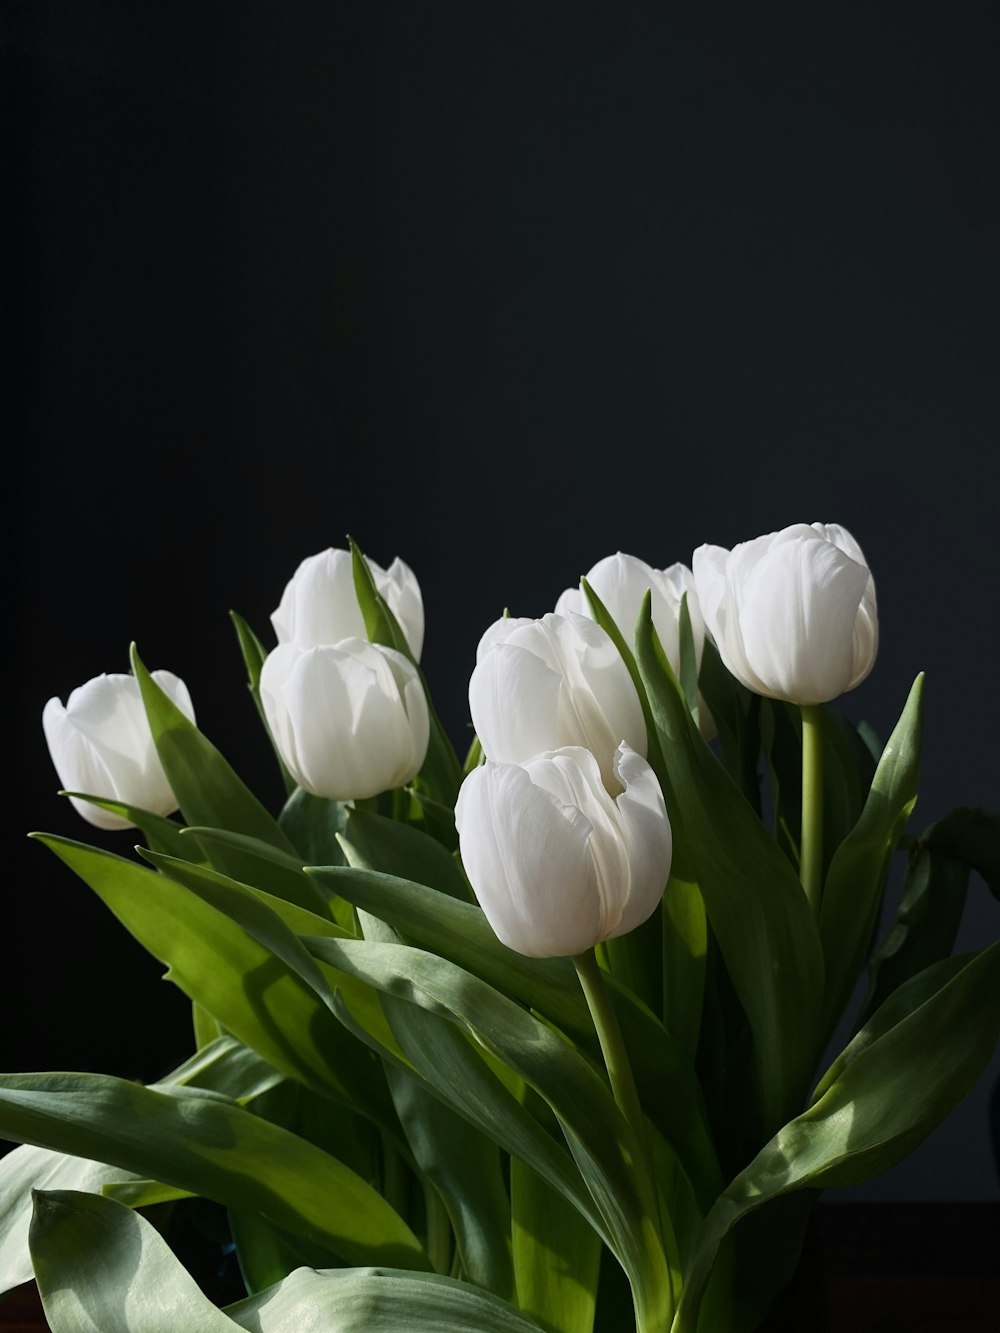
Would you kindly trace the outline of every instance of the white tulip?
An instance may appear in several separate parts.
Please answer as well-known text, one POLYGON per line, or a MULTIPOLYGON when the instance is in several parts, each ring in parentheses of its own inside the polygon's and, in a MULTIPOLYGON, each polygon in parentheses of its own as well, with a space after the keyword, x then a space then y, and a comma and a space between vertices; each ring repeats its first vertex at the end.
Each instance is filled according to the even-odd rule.
MULTIPOLYGON (((348 638, 367 638, 366 629, 355 591, 351 552, 331 548, 304 559, 284 590, 279 606, 270 616, 279 644, 292 643, 303 648, 334 644, 348 638)), ((413 571, 398 556, 386 571, 370 558, 368 564, 379 592, 398 621, 413 655, 419 661, 424 637, 424 613, 420 588, 413 571)))
POLYGON ((268 655, 261 670, 260 693, 265 715, 279 753, 299 785, 313 794, 337 800, 362 799, 407 784, 423 765, 429 738, 428 708, 418 671, 403 654, 352 636, 332 645, 305 648, 282 643, 268 655))
MULTIPOLYGON (((594 590, 628 644, 632 646, 636 624, 646 592, 650 592, 652 622, 665 654, 675 674, 680 676, 680 611, 682 598, 687 593, 687 604, 695 653, 696 669, 700 671, 705 639, 705 628, 692 572, 683 563, 676 563, 661 571, 633 556, 619 552, 600 561, 586 575, 587 581, 594 590)), ((559 615, 573 612, 592 617, 590 606, 581 586, 564 590, 554 608, 559 615)), ((707 740, 717 735, 714 721, 704 700, 699 696, 700 730, 707 740)))
POLYGON ((646 920, 658 905, 669 875, 672 850, 671 830, 658 782, 648 762, 626 744, 620 745, 612 762, 620 793, 614 800, 608 793, 593 753, 576 746, 537 755, 522 765, 487 762, 465 777, 455 811, 463 864, 483 910, 500 941, 520 953, 537 957, 579 955, 603 940, 626 934, 646 920))
POLYGON ((694 575, 704 618, 728 670, 749 689, 762 695, 806 706, 830 701, 860 683, 873 667, 878 645, 878 624, 874 582, 858 542, 840 525, 798 524, 735 546, 731 551, 707 544, 694 552, 694 575))
POLYGON ((521 763, 542 752, 580 745, 594 752, 609 790, 614 786, 613 761, 616 749, 623 740, 643 756, 646 749, 646 731, 640 702, 629 673, 609 636, 594 621, 572 613, 566 616, 549 613, 539 620, 511 619, 494 622, 483 635, 469 689, 472 721, 487 759, 505 763, 521 763))
MULTIPOLYGON (((102 674, 70 692, 65 708, 56 696, 43 707, 42 724, 49 751, 63 788, 126 804, 164 816, 174 812, 179 806, 159 759, 135 676, 124 674, 102 674)), ((193 723, 194 711, 186 685, 170 671, 152 671, 152 679, 193 723)), ((108 830, 136 827, 129 820, 72 797, 72 805, 91 825, 108 830)))

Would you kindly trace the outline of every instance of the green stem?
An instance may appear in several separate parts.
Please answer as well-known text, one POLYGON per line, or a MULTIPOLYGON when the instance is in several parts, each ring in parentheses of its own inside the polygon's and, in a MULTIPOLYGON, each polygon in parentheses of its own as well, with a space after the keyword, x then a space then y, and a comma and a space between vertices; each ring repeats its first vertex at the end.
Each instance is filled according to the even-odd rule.
POLYGON ((675 1299, 674 1273, 679 1271, 679 1262, 664 1262, 664 1235, 668 1241, 667 1249, 676 1256, 676 1244, 670 1219, 662 1214, 637 1087, 612 1000, 594 949, 572 958, 594 1023, 615 1101, 632 1130, 639 1159, 635 1162, 636 1182, 640 1196, 645 1198, 648 1216, 656 1240, 651 1239, 657 1254, 657 1265, 663 1264, 668 1291, 661 1293, 668 1299, 670 1308, 653 1314, 653 1322, 647 1322, 637 1305, 638 1333, 659 1333, 661 1320, 656 1314, 665 1315, 664 1330, 669 1324, 675 1299))
POLYGON ((807 899, 815 913, 819 913, 822 891, 823 838, 823 789, 821 711, 818 705, 803 705, 801 709, 802 717, 802 799, 800 857, 800 878, 807 899))

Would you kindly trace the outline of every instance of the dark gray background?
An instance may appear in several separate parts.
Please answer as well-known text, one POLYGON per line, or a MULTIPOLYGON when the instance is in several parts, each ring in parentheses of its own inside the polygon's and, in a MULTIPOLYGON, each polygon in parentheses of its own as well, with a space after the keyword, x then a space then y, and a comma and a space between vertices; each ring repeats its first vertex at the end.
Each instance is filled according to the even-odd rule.
MULTIPOLYGON (((918 668, 929 673, 921 827, 960 803, 998 803, 998 312, 1000 279, 996 8, 990 4, 549 3, 13 4, 8 88, 19 153, 12 168, 24 226, 14 251, 23 289, 9 399, 24 425, 17 498, 21 562, 14 585, 14 801, 6 832, 17 852, 5 917, 6 1068, 86 1067, 151 1078, 187 1052, 187 1003, 81 885, 20 835, 33 826, 85 837, 88 831, 57 797, 38 722, 43 702, 102 670, 124 670, 133 636, 150 666, 170 666, 188 681, 203 727, 268 798, 278 798, 225 613, 234 605, 262 629, 297 561, 351 532, 382 563, 401 553, 420 576, 429 617, 425 664, 444 720, 460 742, 467 732, 465 688, 479 632, 504 608, 539 615, 592 562, 618 547, 665 566, 707 540, 727 545, 793 521, 841 521, 861 540, 878 582, 883 645, 875 673, 843 706, 887 734, 918 668)), ((997 1061, 974 1095, 905 1165, 854 1194, 883 1198, 997 1198, 985 1117, 997 1061)), ((996 937, 997 906, 975 880, 960 948, 996 937)))

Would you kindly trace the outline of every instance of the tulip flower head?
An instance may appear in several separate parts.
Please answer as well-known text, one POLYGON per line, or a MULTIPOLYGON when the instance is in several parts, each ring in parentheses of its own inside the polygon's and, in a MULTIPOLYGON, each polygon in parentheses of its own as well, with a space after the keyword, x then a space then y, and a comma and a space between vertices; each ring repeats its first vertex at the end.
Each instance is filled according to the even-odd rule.
MULTIPOLYGON (((303 648, 334 644, 348 638, 366 638, 365 625, 355 592, 352 557, 348 550, 331 548, 304 559, 284 590, 279 606, 272 614, 271 619, 279 644, 291 643, 303 648)), ((419 660, 424 639, 424 613, 420 588, 414 573, 398 556, 386 571, 370 558, 367 562, 379 592, 397 619, 415 659, 419 660)))
MULTIPOLYGON (((42 724, 50 755, 64 789, 126 804, 163 816, 173 813, 179 806, 159 759, 135 676, 127 674, 102 674, 71 691, 65 706, 54 696, 43 709, 42 724)), ((152 671, 152 678, 192 722, 195 715, 186 684, 170 671, 152 671)), ((135 827, 129 820, 71 796, 73 806, 83 818, 96 827, 113 830, 135 827)))
POLYGON ((798 524, 735 546, 732 550, 704 544, 694 552, 693 570, 703 616, 728 670, 752 692, 801 705, 826 703, 859 684, 873 667, 878 645, 878 622, 874 583, 858 542, 839 524, 798 524))
POLYGON ((469 689, 471 718, 487 759, 508 764, 523 763, 541 752, 579 745, 594 753, 609 791, 615 789, 614 756, 622 740, 642 756, 647 748, 645 724, 635 686, 613 642, 598 624, 573 612, 565 616, 550 613, 539 620, 509 619, 496 621, 482 636, 469 689))
POLYGON ((510 948, 533 957, 576 956, 603 940, 627 933, 644 922, 655 910, 668 879, 672 852, 671 831, 659 784, 647 761, 623 742, 614 754, 613 767, 620 795, 610 797, 594 755, 581 747, 568 747, 537 755, 522 764, 487 762, 466 776, 455 810, 463 864, 483 910, 499 939, 510 948))
POLYGON ((335 800, 363 799, 407 784, 423 765, 429 738, 429 717, 424 690, 417 670, 403 654, 352 636, 332 645, 302 648, 290 643, 280 644, 265 658, 260 677, 261 703, 278 752, 299 785, 313 794, 335 800))
MULTIPOLYGON (((631 644, 640 610, 647 590, 651 596, 651 617, 658 637, 675 674, 679 673, 680 648, 679 623, 681 600, 686 592, 697 664, 700 668, 704 643, 705 629, 692 572, 684 564, 676 563, 663 570, 657 570, 636 557, 619 552, 603 559, 593 566, 585 577, 618 627, 627 643, 631 644)), ((555 612, 564 615, 572 612, 591 617, 590 606, 581 587, 565 589, 556 603, 555 612)))

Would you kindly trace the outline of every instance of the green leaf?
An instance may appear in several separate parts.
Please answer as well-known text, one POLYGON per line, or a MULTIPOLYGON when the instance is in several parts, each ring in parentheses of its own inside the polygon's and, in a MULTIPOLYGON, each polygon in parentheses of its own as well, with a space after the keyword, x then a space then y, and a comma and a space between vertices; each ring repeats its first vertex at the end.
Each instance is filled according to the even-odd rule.
POLYGON ((1000 1036, 1000 1010, 995 1001, 1000 982, 1000 943, 965 960, 946 960, 906 984, 877 1013, 825 1075, 808 1110, 783 1127, 724 1192, 703 1225, 697 1256, 688 1273, 673 1333, 694 1333, 701 1298, 721 1241, 736 1223, 769 1200, 801 1189, 820 1189, 854 1184, 885 1171, 906 1156, 965 1097, 988 1062, 1000 1036))
POLYGON ((698 885, 672 875, 666 888, 662 905, 663 919, 663 965, 662 972, 664 1024, 678 1046, 693 1063, 697 1052, 700 1033, 707 958, 707 923, 705 907, 698 885))
POLYGON ((684 592, 681 598, 678 621, 679 643, 679 669, 678 682, 688 708, 696 725, 699 724, 698 664, 688 603, 688 594, 684 592))
POLYGON ((579 1212, 530 1167, 515 1157, 510 1164, 511 1197, 510 1206, 518 1307, 550 1333, 589 1333, 593 1327, 602 1247, 600 1237, 579 1212))
POLYGON ((83 793, 66 791, 59 794, 82 800, 124 818, 137 827, 152 848, 167 854, 183 858, 199 855, 199 849, 183 839, 184 826, 173 820, 121 802, 96 797, 83 793))
MULTIPOLYGON (((568 959, 533 959, 517 953, 500 943, 479 907, 450 898, 423 885, 376 872, 355 868, 310 869, 333 892, 392 926, 408 942, 438 953, 557 1024, 600 1059, 600 1052, 591 1018, 572 965, 568 959)), ((625 990, 607 978, 645 1109, 674 1147, 702 1205, 707 1208, 723 1184, 711 1142, 703 1100, 689 1062, 658 1020, 625 990)))
POLYGON ((51 1333, 162 1333, 167 1326, 190 1333, 232 1333, 238 1326, 210 1302, 148 1221, 119 1203, 90 1194, 61 1190, 37 1192, 31 1230, 31 1250, 44 1310, 51 1333))
POLYGON ((702 697, 709 710, 717 728, 723 765, 755 812, 760 815, 760 794, 757 770, 760 745, 759 718, 761 699, 752 694, 731 675, 722 662, 715 644, 707 636, 704 642, 699 684, 702 697))
MULTIPOLYGON (((377 1069, 303 980, 231 919, 173 879, 113 855, 69 840, 47 835, 40 839, 91 887, 136 939, 156 958, 168 965, 167 977, 232 1033, 276 1068, 326 1094, 366 1108, 377 1107, 374 1082, 377 1069)), ((176 870, 195 879, 198 868, 179 862, 176 870)), ((201 877, 213 874, 201 869, 201 877)), ((330 922, 324 929, 336 930, 330 922)))
POLYGON ((471 895, 468 885, 456 860, 438 841, 415 828, 367 811, 351 810, 348 814, 345 833, 339 839, 350 866, 381 872, 423 884, 453 898, 468 901, 471 895))
POLYGON ((958 807, 926 831, 922 838, 931 849, 976 870, 985 881, 994 896, 1000 898, 1000 813, 982 808, 958 807))
POLYGON ((386 1333, 538 1333, 538 1327, 495 1296, 460 1281, 435 1275, 370 1268, 318 1271, 300 1268, 277 1286, 226 1308, 226 1314, 240 1327, 252 1333, 386 1333))
POLYGON ((351 546, 355 589, 370 641, 396 650, 404 655, 416 667, 425 693, 430 723, 430 734, 426 758, 416 783, 437 801, 453 809, 462 779, 462 770, 454 750, 434 708, 424 674, 410 649, 405 636, 388 605, 379 593, 367 561, 352 539, 351 546))
POLYGON ((262 642, 243 617, 231 609, 229 614, 235 629, 241 653, 247 672, 247 684, 261 721, 270 741, 287 792, 292 793, 297 790, 296 783, 286 766, 274 742, 262 703, 259 685, 262 666, 268 654, 262 642))
POLYGON ((287 852, 294 852, 291 844, 274 819, 243 783, 220 753, 159 687, 146 670, 133 644, 131 655, 133 670, 139 683, 146 712, 161 763, 188 823, 214 828, 224 828, 269 842, 287 852))
POLYGON ((156 1091, 122 1080, 99 1075, 50 1073, 0 1076, 0 1136, 114 1164, 139 1176, 174 1185, 227 1205, 255 1209, 279 1227, 330 1249, 351 1264, 365 1259, 421 1268, 428 1266, 424 1251, 403 1221, 361 1176, 310 1143, 216 1095, 193 1090, 156 1091))
POLYGON ((293 844, 302 865, 338 865, 344 862, 337 835, 345 830, 348 808, 344 803, 316 796, 297 787, 288 798, 279 816, 279 823, 293 844))
POLYGON ((436 840, 450 852, 456 852, 458 848, 458 837, 453 809, 434 800, 425 793, 416 788, 406 788, 405 795, 409 798, 406 819, 410 825, 436 840))
POLYGON ((668 763, 664 793, 674 834, 675 874, 697 882, 730 976, 753 1031, 757 1089, 764 1126, 772 1131, 799 1107, 811 1078, 817 1042, 823 977, 823 960, 814 918, 788 862, 765 831, 750 805, 700 736, 651 624, 648 593, 636 629, 637 658, 668 763))
POLYGON ((122 1168, 28 1144, 13 1149, 0 1160, 0 1294, 31 1280, 33 1273, 28 1241, 32 1210, 32 1192, 42 1190, 71 1190, 98 1193, 106 1183, 135 1180, 134 1174, 122 1168))
POLYGON ((646 1210, 645 1191, 636 1180, 632 1164, 640 1159, 638 1145, 605 1085, 587 1061, 557 1033, 485 983, 443 959, 408 946, 359 941, 308 940, 309 949, 329 963, 364 980, 378 990, 435 1013, 467 1030, 492 1054, 536 1090, 552 1108, 566 1131, 568 1145, 604 1218, 613 1250, 629 1274, 640 1312, 652 1319, 664 1318, 669 1299, 666 1264, 656 1233, 656 1223, 646 1210))
POLYGON ((895 920, 884 942, 874 954, 869 965, 870 989, 860 1021, 881 1005, 906 981, 934 963, 948 956, 953 948, 965 903, 970 870, 968 866, 941 854, 920 842, 912 850, 904 890, 895 920))
POLYGON ((283 851, 264 841, 227 830, 192 826, 185 833, 185 838, 196 839, 214 868, 231 879, 254 886, 278 898, 324 917, 329 917, 326 899, 314 881, 304 873, 304 864, 300 857, 283 851))
POLYGON ((821 1037, 825 1040, 834 1027, 864 966, 876 926, 890 861, 917 796, 922 732, 923 674, 917 676, 903 711, 878 764, 864 808, 855 827, 833 855, 824 888, 820 918, 826 980, 821 1037))

